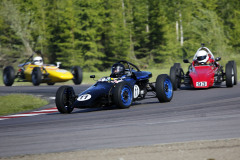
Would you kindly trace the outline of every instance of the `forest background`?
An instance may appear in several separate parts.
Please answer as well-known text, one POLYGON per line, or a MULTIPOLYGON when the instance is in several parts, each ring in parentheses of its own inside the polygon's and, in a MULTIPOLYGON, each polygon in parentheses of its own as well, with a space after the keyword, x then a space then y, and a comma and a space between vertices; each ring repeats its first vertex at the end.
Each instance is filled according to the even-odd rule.
POLYGON ((62 66, 66 68, 75 65, 80 65, 84 71, 103 71, 111 67, 112 64, 119 60, 128 60, 144 69, 161 67, 162 65, 171 64, 182 61, 182 59, 191 59, 202 42, 214 53, 215 57, 220 56, 224 59, 234 58, 238 60, 240 56, 240 0, 132 0, 0 0, 0 69, 7 65, 16 65, 23 62, 34 52, 41 52, 44 57, 45 63, 54 63, 57 61, 62 61, 62 66))

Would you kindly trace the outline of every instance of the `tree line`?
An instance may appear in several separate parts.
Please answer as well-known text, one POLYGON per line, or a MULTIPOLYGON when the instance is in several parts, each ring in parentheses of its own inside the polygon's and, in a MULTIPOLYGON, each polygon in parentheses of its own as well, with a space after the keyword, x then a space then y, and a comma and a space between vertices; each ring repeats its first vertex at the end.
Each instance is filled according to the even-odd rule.
POLYGON ((86 71, 101 71, 109 67, 115 62, 119 60, 128 60, 144 68, 159 66, 164 63, 172 63, 177 60, 185 58, 191 58, 203 42, 213 53, 223 57, 229 54, 239 54, 240 48, 240 0, 180 0, 176 1, 168 0, 69 0, 0 0, 0 67, 12 64, 17 64, 21 62, 34 52, 40 51, 43 55, 46 62, 51 63, 58 61, 62 62, 63 67, 69 67, 75 65, 79 65, 86 71))

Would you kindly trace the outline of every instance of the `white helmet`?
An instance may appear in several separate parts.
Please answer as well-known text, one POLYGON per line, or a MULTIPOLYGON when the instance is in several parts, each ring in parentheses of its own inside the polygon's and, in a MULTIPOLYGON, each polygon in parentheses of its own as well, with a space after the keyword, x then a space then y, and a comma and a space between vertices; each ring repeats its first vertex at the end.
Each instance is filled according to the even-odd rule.
POLYGON ((38 56, 33 59, 33 64, 38 65, 43 65, 43 62, 42 57, 38 56))
POLYGON ((198 63, 206 63, 207 62, 209 58, 208 54, 205 50, 201 50, 197 53, 196 57, 196 61, 197 59, 198 63))

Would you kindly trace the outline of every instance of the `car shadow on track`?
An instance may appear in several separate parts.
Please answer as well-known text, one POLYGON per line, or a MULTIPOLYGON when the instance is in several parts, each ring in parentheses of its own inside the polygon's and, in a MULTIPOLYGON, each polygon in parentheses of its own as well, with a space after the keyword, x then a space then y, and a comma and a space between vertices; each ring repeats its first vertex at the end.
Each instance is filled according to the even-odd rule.
POLYGON ((214 88, 228 88, 224 85, 215 85, 209 88, 196 88, 189 86, 182 86, 178 89, 175 91, 184 90, 189 90, 193 91, 200 90, 208 90, 214 88))
MULTIPOLYGON (((118 106, 113 105, 111 106, 107 106, 99 108, 94 108, 78 109, 76 108, 71 114, 81 113, 94 112, 104 111, 111 110, 125 110, 117 107, 118 106)), ((141 101, 139 102, 140 101, 133 102, 133 104, 128 108, 125 109, 133 108, 144 104, 156 104, 160 102, 157 100, 153 102, 148 102, 150 101, 146 102, 141 101)))
MULTIPOLYGON (((109 110, 125 110, 117 107, 118 106, 113 105, 111 106, 106 106, 98 108, 75 108, 70 114, 88 113, 93 112, 107 111, 107 110, 111 111, 109 110)), ((136 102, 132 102, 134 103, 128 108, 125 109, 133 108, 144 104, 155 104, 160 103, 157 100, 153 102, 141 102, 143 101, 139 102, 140 101, 136 102)), ((54 113, 48 114, 51 115, 61 114, 60 112, 56 112, 54 113)))
POLYGON ((89 108, 83 109, 85 108, 81 109, 83 108, 77 109, 79 108, 74 109, 74 112, 70 113, 73 114, 81 113, 96 112, 110 110, 121 110, 115 106, 104 106, 106 107, 94 108, 89 108))

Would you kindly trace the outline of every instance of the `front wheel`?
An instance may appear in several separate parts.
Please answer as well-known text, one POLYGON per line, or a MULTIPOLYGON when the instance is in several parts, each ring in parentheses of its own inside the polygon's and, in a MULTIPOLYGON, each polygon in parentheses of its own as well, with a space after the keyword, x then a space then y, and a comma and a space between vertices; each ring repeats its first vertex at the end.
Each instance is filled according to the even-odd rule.
POLYGON ((231 62, 233 66, 234 78, 234 83, 232 84, 237 85, 237 69, 236 62, 234 61, 229 61, 231 62))
POLYGON ((172 82, 173 88, 173 90, 177 90, 177 88, 180 88, 181 84, 181 79, 184 75, 182 68, 178 65, 175 65, 179 63, 175 63, 174 66, 173 65, 170 69, 170 78, 172 82))
POLYGON ((170 102, 173 96, 173 85, 171 81, 169 76, 166 74, 160 74, 162 75, 158 75, 156 82, 155 88, 156 90, 156 95, 160 103, 161 102, 170 102))
POLYGON ((233 87, 235 79, 234 70, 233 63, 229 61, 226 65, 226 86, 229 87, 233 87))
POLYGON ((131 106, 133 99, 133 90, 131 86, 128 82, 123 81, 123 82, 116 84, 115 89, 114 87, 113 97, 113 101, 116 106, 122 109, 129 108, 131 106))
POLYGON ((32 72, 32 82, 34 86, 39 86, 42 80, 42 73, 40 68, 39 67, 35 67, 32 72))
POLYGON ((75 93, 72 87, 68 86, 62 86, 57 90, 56 94, 55 103, 59 112, 64 114, 66 113, 70 113, 72 112, 74 108, 73 107, 73 103, 74 103, 76 98, 75 93))
POLYGON ((81 84, 82 80, 82 69, 78 66, 74 66, 71 71, 74 77, 73 80, 74 84, 77 85, 81 84))
POLYGON ((4 68, 3 73, 3 81, 6 87, 7 86, 12 86, 13 82, 14 84, 15 75, 14 70, 12 66, 8 66, 4 68))

